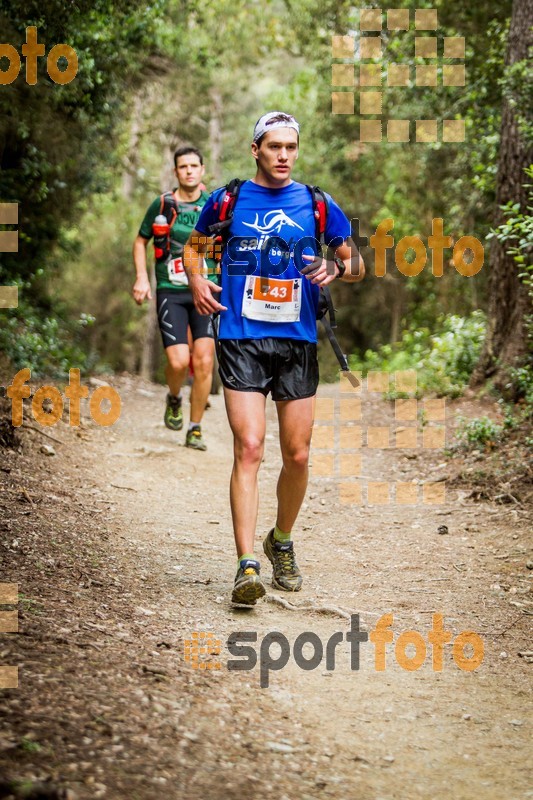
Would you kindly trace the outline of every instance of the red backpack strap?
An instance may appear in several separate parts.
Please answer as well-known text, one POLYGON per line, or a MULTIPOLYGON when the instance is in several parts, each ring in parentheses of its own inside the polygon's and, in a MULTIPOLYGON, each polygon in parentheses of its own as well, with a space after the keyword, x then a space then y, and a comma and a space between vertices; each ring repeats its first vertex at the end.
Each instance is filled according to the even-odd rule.
POLYGON ((228 239, 229 230, 238 196, 243 182, 239 178, 234 178, 226 185, 224 194, 221 199, 215 203, 214 207, 218 214, 218 222, 209 227, 209 233, 216 236, 220 236, 224 240, 228 239))
POLYGON ((317 186, 308 185, 307 187, 311 194, 313 206, 313 212, 315 220, 315 238, 319 241, 322 246, 325 242, 325 232, 329 210, 329 204, 325 193, 317 186))
MULTIPOLYGON (((317 186, 308 185, 307 187, 311 194, 313 206, 313 213, 315 221, 315 238, 320 243, 321 247, 325 245, 325 233, 329 210, 329 205, 328 200, 324 192, 317 186)), ((320 287, 320 294, 319 303, 317 311, 317 318, 323 322, 331 342, 332 331, 328 331, 326 327, 332 328, 336 328, 335 314, 335 310, 331 296, 328 287, 320 287), (326 318, 327 314, 329 314, 329 323, 326 318)), ((335 339, 335 345, 332 344, 337 356, 340 349, 335 339)), ((348 368, 344 357, 344 361, 340 361, 343 370, 348 368)))

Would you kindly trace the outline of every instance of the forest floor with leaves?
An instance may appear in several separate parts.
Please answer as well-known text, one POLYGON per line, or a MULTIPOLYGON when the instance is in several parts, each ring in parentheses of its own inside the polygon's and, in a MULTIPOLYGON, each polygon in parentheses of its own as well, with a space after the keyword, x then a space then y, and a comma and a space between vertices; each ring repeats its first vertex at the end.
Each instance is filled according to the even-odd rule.
MULTIPOLYGON (((162 425, 165 389, 127 376, 111 380, 123 399, 121 419, 111 428, 97 427, 86 412, 79 429, 69 427, 67 418, 46 429, 37 424, 25 406, 26 424, 15 436, 6 421, 0 429, 0 581, 19 584, 19 633, 0 633, 0 665, 19 666, 19 688, 1 691, 0 797, 141 800, 245 800, 269 794, 281 800, 321 798, 372 800, 533 798, 530 772, 532 621, 531 485, 520 451, 467 452, 362 448, 361 481, 417 483, 417 505, 341 504, 337 479, 316 475, 320 454, 312 452, 313 474, 295 534, 296 550, 304 581, 302 593, 290 596, 271 589, 269 564, 262 558, 267 597, 250 610, 232 609, 229 599, 236 567, 228 495, 233 450, 221 395, 213 397, 203 423, 208 452, 186 450, 183 431, 176 435, 162 425), (484 643, 484 659, 475 671, 460 670, 451 643, 444 646, 443 670, 434 672, 428 636, 434 614, 441 614, 454 640, 463 631, 475 631, 484 643), (361 642, 359 670, 352 669, 348 633, 351 614, 360 614, 361 630, 370 632, 383 614, 392 613, 393 644, 386 644, 386 670, 376 671, 374 643, 361 642), (238 631, 256 632, 257 666, 248 670, 228 670, 228 635, 238 631), (396 641, 404 631, 419 631, 427 649, 425 661, 415 672, 401 667, 396 656, 396 641), (324 658, 314 670, 301 670, 293 656, 295 640, 302 633, 316 634, 324 645, 324 658), (291 654, 284 669, 268 671, 260 650, 274 631, 286 636, 291 654), (220 653, 200 654, 199 665, 220 663, 220 669, 197 668, 185 657, 194 633, 212 633, 221 644, 220 653), (447 486, 444 503, 421 503, 426 483, 447 486), (326 642, 337 632, 343 635, 333 665, 326 665, 326 642), (521 478, 513 483, 513 457, 521 478)), ((274 404, 269 399, 266 451, 260 474, 260 511, 255 550, 274 521, 275 484, 280 465, 274 404)), ((447 442, 452 440, 456 416, 498 415, 493 401, 468 398, 448 403, 447 442)), ((394 425, 394 403, 363 395, 363 427, 394 425)), ((323 385, 318 397, 334 398, 339 387, 323 385)), ((277 659, 280 648, 271 643, 270 656, 277 659)))

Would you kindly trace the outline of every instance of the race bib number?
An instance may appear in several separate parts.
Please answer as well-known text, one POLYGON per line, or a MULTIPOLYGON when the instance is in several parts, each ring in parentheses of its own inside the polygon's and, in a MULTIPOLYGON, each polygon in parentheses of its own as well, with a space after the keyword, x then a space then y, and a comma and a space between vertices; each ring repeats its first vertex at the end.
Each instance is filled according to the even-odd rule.
POLYGON ((167 266, 169 281, 174 285, 184 286, 188 285, 188 279, 183 267, 183 262, 181 257, 169 259, 167 266))
POLYGON ((267 280, 260 277, 249 276, 246 281, 243 298, 242 309, 242 315, 249 319, 271 322, 296 322, 300 320, 301 300, 301 279, 297 278, 290 280, 282 280, 270 278, 267 280))
MULTIPOLYGON (((174 285, 183 286, 188 286, 188 279, 183 266, 183 262, 181 257, 177 257, 169 260, 167 264, 168 274, 169 281, 174 285)), ((208 270, 207 263, 203 258, 202 267, 202 273, 206 278, 208 270)))

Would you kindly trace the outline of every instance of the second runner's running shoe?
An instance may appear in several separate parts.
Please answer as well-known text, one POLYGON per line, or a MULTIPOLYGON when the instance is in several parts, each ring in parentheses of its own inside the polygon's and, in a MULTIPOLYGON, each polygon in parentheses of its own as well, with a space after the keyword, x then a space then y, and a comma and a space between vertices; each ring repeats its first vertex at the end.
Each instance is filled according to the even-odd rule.
POLYGON ((295 592, 300 590, 302 585, 303 579, 296 563, 292 541, 286 542, 280 542, 274 539, 274 529, 271 530, 263 542, 263 548, 266 555, 272 564, 273 568, 273 572, 272 583, 276 588, 291 592, 295 592))
POLYGON ((183 418, 182 401, 181 397, 177 397, 168 393, 166 401, 166 407, 164 417, 164 422, 166 427, 172 430, 178 431, 182 429, 183 425, 183 418))

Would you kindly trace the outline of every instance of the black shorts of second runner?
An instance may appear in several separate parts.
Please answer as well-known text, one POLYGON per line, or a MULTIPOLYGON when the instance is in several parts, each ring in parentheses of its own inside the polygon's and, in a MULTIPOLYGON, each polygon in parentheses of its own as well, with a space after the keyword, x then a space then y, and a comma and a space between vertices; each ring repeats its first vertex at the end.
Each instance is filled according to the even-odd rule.
POLYGON ((156 299, 157 305, 158 321, 164 348, 174 345, 188 343, 187 329, 190 325, 193 340, 204 337, 213 338, 210 317, 199 314, 195 308, 190 291, 184 291, 174 292, 166 290, 158 290, 156 299))
POLYGON ((263 339, 219 339, 218 348, 219 372, 223 385, 230 389, 247 392, 259 392, 266 395, 271 391, 273 400, 278 401, 301 399, 316 395, 319 377, 316 343, 298 340, 268 337, 263 339))

